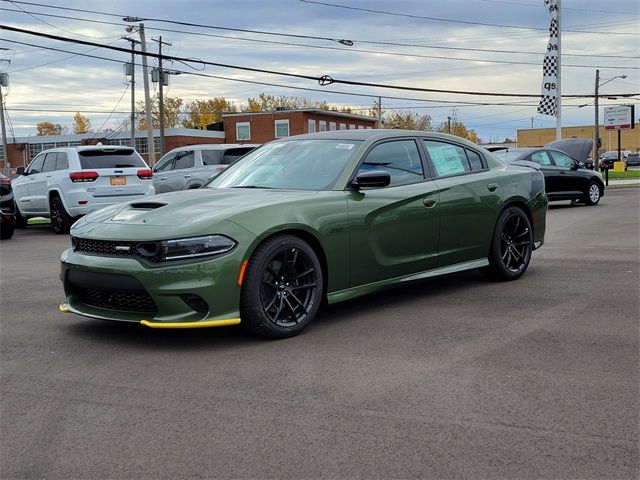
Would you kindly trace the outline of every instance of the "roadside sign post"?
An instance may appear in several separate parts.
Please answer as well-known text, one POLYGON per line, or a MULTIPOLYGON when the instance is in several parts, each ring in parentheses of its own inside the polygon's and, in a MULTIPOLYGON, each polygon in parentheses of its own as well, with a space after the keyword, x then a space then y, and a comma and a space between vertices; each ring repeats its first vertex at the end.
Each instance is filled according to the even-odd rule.
POLYGON ((635 110, 634 105, 618 105, 620 106, 607 107, 604 111, 605 118, 604 120, 605 130, 617 130, 618 139, 617 148, 617 162, 614 163, 614 171, 624 171, 624 166, 621 161, 621 130, 631 129, 635 129, 635 110))

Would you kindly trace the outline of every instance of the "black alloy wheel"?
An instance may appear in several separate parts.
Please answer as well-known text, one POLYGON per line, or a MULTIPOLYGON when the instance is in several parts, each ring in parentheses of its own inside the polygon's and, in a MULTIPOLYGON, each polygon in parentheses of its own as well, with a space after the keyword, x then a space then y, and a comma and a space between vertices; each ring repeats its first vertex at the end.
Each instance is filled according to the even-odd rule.
POLYGON ((482 270, 490 277, 501 280, 513 280, 519 278, 526 270, 529 264, 533 247, 533 234, 530 222, 525 212, 518 207, 507 207, 499 217, 494 232, 489 258, 490 265, 482 270))
POLYGON ((241 299, 241 314, 242 324, 253 333, 270 338, 284 338, 295 335, 307 326, 316 315, 321 302, 323 287, 321 266, 312 248, 299 238, 291 236, 279 236, 268 240, 257 248, 249 263, 245 276, 241 299))
POLYGON ((69 230, 73 222, 73 218, 68 215, 59 197, 55 197, 51 200, 50 209, 50 216, 52 228, 56 234, 62 234, 69 233, 69 230))

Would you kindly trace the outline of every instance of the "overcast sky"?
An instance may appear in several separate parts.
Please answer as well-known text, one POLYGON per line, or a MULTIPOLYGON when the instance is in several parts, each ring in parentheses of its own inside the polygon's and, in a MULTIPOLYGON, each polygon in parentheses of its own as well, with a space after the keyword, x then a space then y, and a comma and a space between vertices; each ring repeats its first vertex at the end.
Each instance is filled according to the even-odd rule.
MULTIPOLYGON (((157 52, 157 44, 148 39, 160 36, 173 45, 164 47, 164 53, 175 56, 318 77, 324 75, 343 80, 413 87, 473 91, 539 94, 543 55, 547 44, 549 17, 542 0, 453 0, 443 1, 285 0, 223 1, 211 0, 155 1, 32 0, 39 5, 0 0, 1 24, 65 37, 124 47, 125 24, 120 16, 143 17, 150 49, 157 52), (298 38, 179 25, 149 19, 160 19, 222 27, 327 38, 323 39, 298 38), (52 6, 81 9, 92 13, 48 8, 52 6), (352 39, 352 47, 329 40, 352 39)), ((10 87, 3 90, 10 119, 8 136, 34 135, 36 122, 45 120, 71 127, 75 110, 89 117, 94 128, 119 128, 126 121, 130 98, 121 63, 42 49, 46 46, 127 62, 129 54, 0 30, 0 57, 11 61, 0 63, 0 69, 9 73, 10 87)), ((189 100, 223 96, 240 106, 260 93, 301 97, 368 110, 379 94, 383 97, 383 108, 389 112, 401 109, 431 115, 435 124, 444 121, 454 107, 459 118, 485 141, 514 137, 517 128, 555 126, 555 118, 536 114, 535 99, 467 96, 384 89, 372 86, 318 85, 316 81, 226 68, 174 62, 165 68, 228 78, 224 79, 184 74, 172 77, 167 94, 189 100), (504 105, 463 105, 464 102, 508 103, 504 105), (321 90, 356 93, 364 96, 330 93, 321 90), (245 83, 238 80, 270 83, 274 86, 245 83), (321 91, 297 90, 289 87, 307 88, 321 91)), ((625 73, 627 79, 616 79, 601 87, 601 93, 639 93, 640 12, 638 0, 562 0, 563 94, 593 94, 595 69, 600 67, 602 82, 625 73)), ((563 126, 593 124, 593 99, 573 99, 563 102, 563 126)), ((631 103, 639 100, 601 100, 603 104, 631 103)), ((136 84, 136 98, 143 99, 142 81, 136 84)))

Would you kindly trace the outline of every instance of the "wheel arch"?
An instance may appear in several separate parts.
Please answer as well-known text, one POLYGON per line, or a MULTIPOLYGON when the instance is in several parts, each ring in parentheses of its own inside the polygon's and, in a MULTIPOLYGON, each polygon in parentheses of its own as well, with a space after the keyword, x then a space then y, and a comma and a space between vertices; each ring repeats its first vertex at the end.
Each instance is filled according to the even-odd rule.
POLYGON ((252 257, 255 251, 260 245, 274 237, 285 235, 290 235, 299 238, 309 245, 316 255, 321 266, 321 272, 323 276, 323 287, 322 298, 326 301, 327 288, 328 284, 328 264, 325 251, 317 237, 313 233, 301 228, 289 227, 284 229, 270 232, 264 236, 258 238, 249 251, 248 260, 252 257))
POLYGON ((528 218, 530 223, 533 235, 535 235, 535 219, 533 213, 531 209, 524 200, 518 198, 514 198, 505 202, 497 217, 495 219, 499 218, 503 211, 510 207, 517 207, 524 211, 528 218))
POLYGON ((49 213, 51 213, 51 203, 54 198, 58 198, 60 199, 62 203, 64 208, 68 211, 68 207, 64 198, 60 191, 57 189, 52 189, 47 192, 48 201, 49 213))

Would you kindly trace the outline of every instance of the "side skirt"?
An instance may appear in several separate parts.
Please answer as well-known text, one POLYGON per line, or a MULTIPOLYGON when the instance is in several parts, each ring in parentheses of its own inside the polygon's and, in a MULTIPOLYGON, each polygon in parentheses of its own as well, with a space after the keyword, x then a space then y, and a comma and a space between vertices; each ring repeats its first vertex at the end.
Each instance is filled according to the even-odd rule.
POLYGON ((425 279, 447 274, 484 267, 490 264, 487 258, 480 259, 456 264, 404 276, 383 280, 376 282, 357 286, 327 294, 328 303, 331 304, 347 300, 384 289, 394 285, 425 279))

